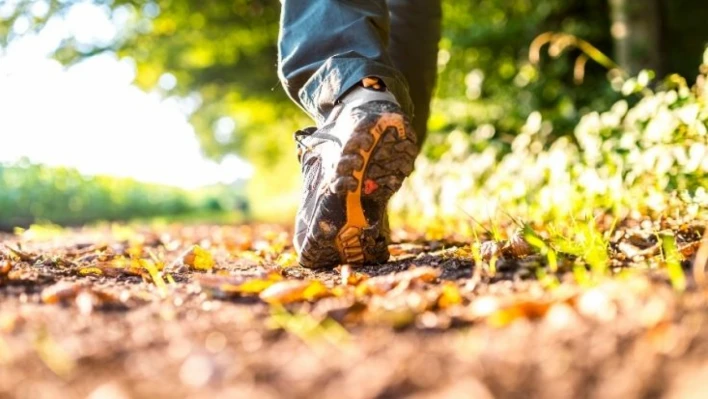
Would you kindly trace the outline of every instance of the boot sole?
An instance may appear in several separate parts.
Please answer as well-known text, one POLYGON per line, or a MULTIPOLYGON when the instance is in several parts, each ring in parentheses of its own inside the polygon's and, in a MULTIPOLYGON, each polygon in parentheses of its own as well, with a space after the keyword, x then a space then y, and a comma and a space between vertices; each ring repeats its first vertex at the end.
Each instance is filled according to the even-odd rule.
POLYGON ((306 242, 300 255, 300 263, 307 267, 324 267, 341 264, 385 263, 389 257, 387 237, 382 232, 387 203, 393 194, 400 189, 402 182, 413 170, 414 162, 418 152, 416 137, 407 118, 394 103, 376 102, 365 105, 368 109, 352 112, 355 119, 352 135, 345 145, 336 168, 336 173, 319 202, 306 242), (337 213, 346 215, 344 219, 336 217, 337 213), (340 219, 340 224, 331 221, 340 219))

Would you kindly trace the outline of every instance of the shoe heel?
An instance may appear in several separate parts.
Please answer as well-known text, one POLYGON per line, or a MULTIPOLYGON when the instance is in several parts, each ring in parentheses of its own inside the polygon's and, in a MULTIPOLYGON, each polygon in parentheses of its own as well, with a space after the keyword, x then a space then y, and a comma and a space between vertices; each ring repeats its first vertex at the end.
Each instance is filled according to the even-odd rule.
MULTIPOLYGON (((370 198, 375 202, 378 209, 385 209, 388 200, 400 187, 403 181, 413 170, 413 163, 418 150, 415 141, 415 135, 403 114, 399 112, 381 112, 372 120, 357 127, 344 149, 344 153, 338 166, 338 180, 345 179, 349 184, 340 184, 347 189, 345 193, 346 221, 335 240, 342 262, 356 264, 373 261, 379 262, 384 258, 388 258, 388 249, 384 247, 385 255, 377 245, 376 253, 370 253, 364 242, 364 232, 373 228, 367 220, 362 198, 370 198), (351 181, 350 177, 356 181, 356 188, 351 181)), ((380 219, 374 222, 380 226, 380 219)))

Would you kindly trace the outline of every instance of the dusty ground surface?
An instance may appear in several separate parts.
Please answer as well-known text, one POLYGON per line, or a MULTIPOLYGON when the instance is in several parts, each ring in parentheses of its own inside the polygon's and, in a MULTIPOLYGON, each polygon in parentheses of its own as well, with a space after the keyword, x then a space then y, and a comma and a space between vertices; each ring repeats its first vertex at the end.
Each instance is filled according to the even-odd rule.
POLYGON ((475 266, 471 249, 458 239, 430 243, 400 231, 396 239, 406 241, 391 248, 395 256, 388 265, 353 270, 310 271, 293 265, 288 232, 277 226, 174 226, 141 229, 120 227, 50 232, 30 230, 20 235, 0 235, 0 397, 36 398, 227 397, 270 398, 395 398, 399 397, 464 398, 583 398, 708 397, 708 298, 689 270, 700 246, 703 227, 679 222, 667 225, 637 222, 621 225, 609 244, 613 276, 585 285, 571 280, 572 257, 560 261, 557 281, 537 277, 547 258, 529 251, 500 250, 495 272, 475 266), (673 228, 687 277, 686 290, 680 294, 669 282, 653 231, 673 228))

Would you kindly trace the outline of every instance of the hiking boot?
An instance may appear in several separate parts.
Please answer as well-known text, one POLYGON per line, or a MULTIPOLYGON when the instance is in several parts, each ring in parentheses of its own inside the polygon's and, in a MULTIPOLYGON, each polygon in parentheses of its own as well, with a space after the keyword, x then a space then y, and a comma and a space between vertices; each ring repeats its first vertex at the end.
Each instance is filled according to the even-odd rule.
POLYGON ((331 267, 341 264, 384 264, 389 258, 388 246, 390 239, 386 208, 390 197, 400 188, 403 181, 412 171, 419 149, 409 119, 402 111, 394 96, 375 78, 368 78, 342 98, 333 110, 329 118, 320 129, 310 128, 297 132, 298 154, 304 179, 302 203, 298 212, 294 242, 300 265, 310 268, 331 267))

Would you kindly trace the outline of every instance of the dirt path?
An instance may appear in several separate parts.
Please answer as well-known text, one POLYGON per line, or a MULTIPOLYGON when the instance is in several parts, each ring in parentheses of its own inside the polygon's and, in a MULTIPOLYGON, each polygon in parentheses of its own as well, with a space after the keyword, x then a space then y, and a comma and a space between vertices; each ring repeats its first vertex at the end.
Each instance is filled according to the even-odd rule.
MULTIPOLYGON (((294 266, 288 232, 276 225, 231 227, 205 226, 132 229, 119 227, 58 232, 29 231, 21 236, 0 236, 0 370, 0 397, 37 398, 80 397, 103 398, 159 397, 336 398, 460 397, 579 398, 708 397, 708 297, 689 279, 687 293, 679 294, 671 287, 663 270, 637 270, 582 287, 570 281, 568 272, 555 281, 533 278, 546 260, 541 255, 500 254, 496 274, 474 272, 471 252, 450 242, 426 242, 403 236, 408 242, 391 247, 396 255, 390 264, 358 270, 311 271, 294 266)), ((615 264, 626 263, 627 243, 634 243, 645 259, 657 256, 627 234, 620 234, 613 246, 615 264)), ((686 253, 685 267, 695 255, 700 234, 678 234, 680 246, 686 253)))

